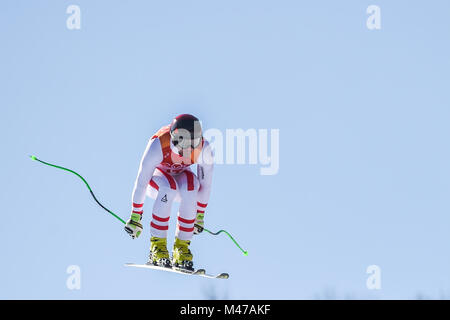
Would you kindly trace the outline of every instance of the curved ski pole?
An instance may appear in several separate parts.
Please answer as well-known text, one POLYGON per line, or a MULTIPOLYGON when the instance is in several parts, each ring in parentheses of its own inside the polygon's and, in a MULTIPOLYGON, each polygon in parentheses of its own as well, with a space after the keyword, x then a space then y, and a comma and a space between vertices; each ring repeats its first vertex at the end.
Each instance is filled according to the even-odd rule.
POLYGON ((92 196, 98 205, 102 207, 102 208, 113 216, 124 224, 126 224, 126 222, 110 210, 108 209, 99 202, 90 187, 86 180, 79 174, 76 172, 67 168, 48 163, 39 159, 33 155, 31 155, 30 158, 35 161, 37 161, 43 164, 60 169, 70 172, 74 174, 80 178, 85 184, 86 186, 89 190, 92 196))
POLYGON ((198 228, 198 229, 203 230, 211 234, 212 235, 218 235, 223 232, 227 235, 243 253, 246 256, 248 256, 248 252, 242 249, 241 247, 233 237, 225 230, 220 230, 217 232, 213 232, 197 224, 194 225, 198 228))

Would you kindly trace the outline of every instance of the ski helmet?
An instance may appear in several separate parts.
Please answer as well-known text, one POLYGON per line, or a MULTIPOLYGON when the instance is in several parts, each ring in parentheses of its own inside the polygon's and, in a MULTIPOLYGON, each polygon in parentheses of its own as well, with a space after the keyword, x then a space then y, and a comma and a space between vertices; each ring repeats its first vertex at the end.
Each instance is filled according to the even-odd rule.
POLYGON ((170 129, 170 133, 173 144, 178 147, 182 149, 195 148, 199 146, 202 140, 202 131, 200 122, 198 118, 192 115, 188 114, 181 114, 173 119, 170 129))

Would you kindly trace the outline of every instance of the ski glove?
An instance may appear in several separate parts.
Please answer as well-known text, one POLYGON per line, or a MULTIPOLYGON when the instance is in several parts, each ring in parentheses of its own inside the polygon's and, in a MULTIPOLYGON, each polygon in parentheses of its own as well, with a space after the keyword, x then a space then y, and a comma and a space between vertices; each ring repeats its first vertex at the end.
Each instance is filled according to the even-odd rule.
POLYGON ((142 224, 140 223, 141 217, 142 219, 141 215, 133 213, 130 218, 127 222, 124 228, 127 233, 134 239, 139 237, 143 230, 142 224))
POLYGON ((204 227, 204 213, 197 213, 197 214, 194 226, 194 234, 199 234, 203 231, 204 227))

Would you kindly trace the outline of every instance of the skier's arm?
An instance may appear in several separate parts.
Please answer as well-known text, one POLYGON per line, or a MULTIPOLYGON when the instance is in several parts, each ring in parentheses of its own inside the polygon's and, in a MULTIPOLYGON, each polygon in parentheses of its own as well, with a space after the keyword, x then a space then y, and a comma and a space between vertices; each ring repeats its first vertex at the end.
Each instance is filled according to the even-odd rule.
MULTIPOLYGON (((213 172, 214 162, 214 155, 210 144, 206 140, 200 155, 200 159, 197 168, 197 176, 200 183, 200 187, 198 192, 197 201, 197 215, 196 224, 203 228, 203 222, 205 210, 209 200, 211 189, 213 172)), ((201 228, 196 228, 194 233, 199 233, 202 231, 201 228)))
POLYGON ((148 143, 141 160, 137 177, 135 183, 132 195, 132 207, 133 211, 143 212, 142 208, 145 200, 146 192, 149 183, 156 167, 163 159, 160 142, 158 138, 154 138, 156 139, 151 139, 148 143))
POLYGON ((145 201, 146 191, 149 182, 157 165, 161 162, 163 158, 159 139, 157 138, 149 141, 141 160, 137 177, 135 183, 132 196, 132 212, 130 217, 125 226, 125 230, 133 239, 138 237, 142 232, 142 225, 140 222, 142 218, 144 201, 145 201))

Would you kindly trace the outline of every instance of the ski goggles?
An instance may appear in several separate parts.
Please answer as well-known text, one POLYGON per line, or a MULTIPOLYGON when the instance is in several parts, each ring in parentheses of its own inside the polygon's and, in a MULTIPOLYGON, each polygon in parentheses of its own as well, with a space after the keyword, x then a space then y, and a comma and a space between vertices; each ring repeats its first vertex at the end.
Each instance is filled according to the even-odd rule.
POLYGON ((174 145, 182 149, 186 149, 191 148, 195 149, 199 146, 202 140, 202 137, 192 138, 188 137, 185 135, 177 134, 173 134, 172 137, 172 141, 174 145))

